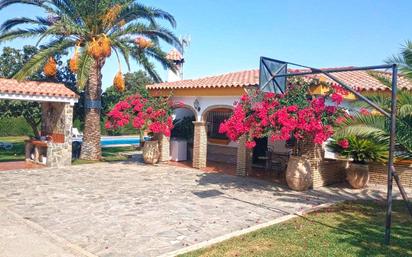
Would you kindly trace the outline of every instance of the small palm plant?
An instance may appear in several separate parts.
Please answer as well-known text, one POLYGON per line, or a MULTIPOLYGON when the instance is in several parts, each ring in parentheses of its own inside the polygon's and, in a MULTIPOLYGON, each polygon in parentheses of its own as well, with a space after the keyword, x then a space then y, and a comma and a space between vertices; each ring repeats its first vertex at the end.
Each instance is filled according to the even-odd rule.
MULTIPOLYGON (((353 117, 342 124, 335 132, 336 137, 341 138, 349 135, 361 137, 367 137, 377 143, 384 142, 387 146, 389 145, 390 131, 390 123, 388 118, 378 113, 375 113, 367 109, 369 106, 363 102, 358 102, 357 104, 361 111, 353 115, 353 117)), ((397 103, 396 124, 397 128, 396 133, 396 157, 407 159, 412 159, 412 92, 408 91, 398 91, 397 103)), ((366 94, 367 97, 379 105, 389 113, 391 100, 390 94, 384 93, 374 92, 366 94)))
POLYGON ((69 62, 70 69, 77 74, 77 82, 80 89, 85 89, 85 125, 81 156, 82 159, 96 160, 101 158, 100 139, 100 112, 102 84, 102 68, 109 57, 114 53, 119 63, 119 70, 114 79, 113 83, 119 91, 123 91, 125 87, 122 72, 120 66, 121 55, 129 68, 132 60, 140 65, 157 81, 161 80, 150 59, 151 58, 170 68, 175 71, 173 63, 167 60, 166 55, 160 48, 160 39, 179 48, 181 47, 179 41, 171 31, 159 25, 158 20, 164 20, 174 27, 176 23, 172 15, 160 9, 145 6, 133 0, 97 0, 93 1, 83 0, 0 0, 0 11, 11 5, 20 4, 35 6, 41 8, 49 16, 32 18, 26 17, 13 18, 6 21, 0 26, 0 43, 20 38, 38 38, 38 43, 47 40, 42 49, 36 54, 13 76, 17 79, 24 79, 42 68, 45 75, 52 77, 56 75, 56 64, 54 58, 55 54, 65 54, 71 49, 74 53, 69 62))
POLYGON ((353 136, 349 136, 345 138, 334 139, 327 145, 332 151, 351 160, 355 163, 362 164, 366 164, 370 161, 380 162, 384 162, 387 158, 388 148, 385 142, 377 142, 374 140, 353 136))
POLYGON ((335 138, 327 145, 331 150, 353 161, 349 164, 346 171, 347 180, 353 188, 362 188, 369 182, 369 166, 366 164, 371 161, 378 162, 382 162, 386 161, 388 153, 388 148, 385 142, 378 142, 372 139, 353 136, 348 136, 344 138, 335 138))

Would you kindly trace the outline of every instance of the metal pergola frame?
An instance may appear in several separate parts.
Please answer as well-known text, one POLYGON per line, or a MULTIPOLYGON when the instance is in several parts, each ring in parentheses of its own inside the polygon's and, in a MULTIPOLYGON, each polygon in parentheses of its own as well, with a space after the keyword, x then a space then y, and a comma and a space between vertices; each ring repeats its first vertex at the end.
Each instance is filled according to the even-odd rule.
POLYGON ((279 63, 282 66, 275 72, 269 71, 271 77, 267 82, 259 87, 262 89, 266 88, 272 80, 277 87, 279 91, 283 93, 281 86, 276 82, 275 78, 286 77, 284 78, 317 74, 322 74, 329 78, 357 97, 365 102, 385 116, 390 119, 390 130, 389 157, 387 167, 387 172, 388 176, 387 181, 387 199, 385 229, 384 242, 388 245, 390 244, 391 234, 392 212, 392 203, 393 197, 392 193, 393 185, 393 179, 395 179, 397 185, 408 210, 410 215, 412 216, 412 207, 410 203, 406 192, 400 181, 399 175, 397 173, 394 166, 394 157, 396 134, 396 110, 397 88, 398 68, 396 64, 388 64, 371 66, 328 69, 324 70, 290 62, 282 61, 265 57, 261 57, 260 63, 266 68, 268 68, 264 61, 270 61, 279 63), (352 71, 377 70, 378 69, 392 69, 391 77, 391 112, 389 113, 381 107, 330 73, 332 73, 352 71), (287 66, 289 64, 307 69, 309 70, 295 73, 287 73, 287 66), (286 68, 286 73, 282 74, 278 72, 283 68, 286 68))

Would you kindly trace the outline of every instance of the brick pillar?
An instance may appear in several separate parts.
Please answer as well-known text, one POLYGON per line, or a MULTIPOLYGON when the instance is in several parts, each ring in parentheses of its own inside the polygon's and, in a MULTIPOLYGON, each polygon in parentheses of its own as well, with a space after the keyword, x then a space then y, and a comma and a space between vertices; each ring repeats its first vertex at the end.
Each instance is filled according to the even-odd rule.
POLYGON ((193 121, 194 127, 194 135, 193 156, 193 160, 192 167, 200 169, 200 168, 204 168, 206 167, 207 157, 207 134, 206 123, 202 121, 203 122, 199 122, 193 121))
POLYGON ((246 136, 245 138, 244 136, 239 139, 237 151, 237 159, 236 174, 239 176, 246 176, 250 170, 251 168, 251 151, 245 147, 246 140, 246 136))
POLYGON ((159 149, 160 153, 159 162, 161 163, 168 162, 170 159, 170 137, 168 137, 164 135, 157 135, 157 136, 159 143, 159 149))

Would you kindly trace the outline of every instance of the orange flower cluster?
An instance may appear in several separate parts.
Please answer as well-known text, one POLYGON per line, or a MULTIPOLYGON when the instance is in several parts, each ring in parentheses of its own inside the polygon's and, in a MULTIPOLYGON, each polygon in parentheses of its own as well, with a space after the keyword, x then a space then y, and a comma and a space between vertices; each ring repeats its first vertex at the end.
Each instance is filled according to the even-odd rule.
POLYGON ((153 46, 153 42, 149 39, 147 39, 143 37, 138 37, 135 39, 135 43, 139 46, 138 47, 142 49, 148 48, 153 46))
POLYGON ((53 77, 56 76, 57 72, 57 66, 56 62, 53 57, 49 57, 49 59, 47 63, 45 65, 43 69, 44 74, 49 77, 53 77))
POLYGON ((111 54, 111 42, 109 38, 105 35, 101 36, 97 40, 93 38, 93 40, 89 45, 88 49, 88 53, 96 59, 105 58, 110 56, 111 54))
POLYGON ((69 66, 70 70, 74 73, 76 73, 78 69, 78 46, 76 46, 75 51, 73 56, 70 60, 69 62, 69 66))
POLYGON ((125 84, 122 73, 120 70, 116 75, 114 79, 113 83, 117 91, 122 92, 125 90, 125 84))
POLYGON ((116 19, 122 9, 121 5, 117 4, 108 10, 108 12, 103 16, 102 21, 103 19, 103 24, 104 26, 108 26, 112 24, 116 19))

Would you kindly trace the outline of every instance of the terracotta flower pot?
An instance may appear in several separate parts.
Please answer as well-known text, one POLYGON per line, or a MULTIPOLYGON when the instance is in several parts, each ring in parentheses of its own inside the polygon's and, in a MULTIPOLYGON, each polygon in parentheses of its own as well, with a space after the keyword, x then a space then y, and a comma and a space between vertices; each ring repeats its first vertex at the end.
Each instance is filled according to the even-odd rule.
POLYGON ((309 189, 312 185, 312 177, 310 164, 304 156, 290 156, 286 173, 286 181, 289 187, 290 188, 297 191, 304 191, 309 189))
POLYGON ((346 170, 346 178, 349 183, 353 188, 357 189, 364 188, 367 184, 369 180, 369 167, 367 164, 349 163, 349 164, 346 170))
POLYGON ((145 141, 143 148, 143 159, 146 164, 155 164, 159 161, 160 153, 160 152, 157 139, 153 141, 145 141))

